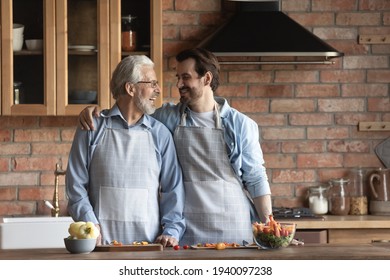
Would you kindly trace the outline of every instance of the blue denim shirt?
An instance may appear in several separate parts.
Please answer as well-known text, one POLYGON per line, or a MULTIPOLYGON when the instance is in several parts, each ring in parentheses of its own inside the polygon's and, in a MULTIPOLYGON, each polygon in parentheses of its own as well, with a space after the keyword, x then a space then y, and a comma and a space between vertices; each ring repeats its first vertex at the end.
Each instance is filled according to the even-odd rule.
POLYGON ((90 221, 98 224, 98 222, 88 198, 89 170, 90 164, 94 151, 93 147, 101 141, 104 134, 104 118, 111 118, 113 128, 136 129, 142 129, 146 128, 151 132, 154 142, 156 155, 160 171, 160 178, 161 192, 160 203, 161 223, 163 227, 162 234, 172 236, 179 240, 185 229, 185 221, 183 217, 184 201, 184 189, 181 168, 177 158, 176 151, 172 137, 169 131, 165 126, 148 115, 144 115, 136 125, 129 126, 121 114, 117 106, 115 104, 111 109, 102 111, 100 118, 94 118, 96 131, 85 131, 78 128, 75 135, 70 152, 66 175, 66 191, 69 198, 68 210, 75 221, 90 221))
MULTIPOLYGON (((249 192, 252 198, 265 195, 271 194, 269 183, 264 164, 263 154, 259 142, 259 131, 257 123, 245 115, 233 108, 228 104, 227 100, 223 98, 215 97, 215 101, 221 106, 220 112, 220 116, 222 120, 221 124, 224 131, 224 136, 226 144, 228 156, 233 169, 249 192)), ((157 110, 152 116, 166 125, 173 135, 175 128, 180 124, 180 113, 181 103, 177 104, 167 103, 157 110)), ((187 117, 186 121, 188 126, 195 125, 191 116, 191 111, 187 109, 187 117)))

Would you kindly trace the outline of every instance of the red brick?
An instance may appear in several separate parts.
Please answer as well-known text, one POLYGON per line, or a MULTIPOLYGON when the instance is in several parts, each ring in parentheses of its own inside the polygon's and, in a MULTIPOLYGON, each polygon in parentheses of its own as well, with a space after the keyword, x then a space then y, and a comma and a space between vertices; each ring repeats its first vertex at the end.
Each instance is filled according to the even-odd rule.
POLYGON ((61 130, 61 138, 63 142, 73 142, 75 131, 76 133, 76 129, 65 129, 61 130))
POLYGON ((300 168, 318 168, 343 167, 343 156, 340 154, 298 154, 297 157, 297 167, 300 168))
POLYGON ((9 201, 11 202, 0 202, 0 216, 4 216, 21 215, 19 216, 28 215, 33 215, 35 211, 35 202, 19 202, 17 201, 13 202, 9 201))
POLYGON ((314 112, 315 110, 315 104, 314 100, 310 99, 274 99, 272 100, 271 101, 271 112, 277 112, 275 113, 286 112, 314 112))
POLYGON ((345 153, 345 158, 343 166, 348 168, 358 167, 356 166, 363 167, 383 167, 383 165, 380 161, 378 157, 373 153, 365 154, 357 154, 347 153, 346 155, 345 153))
POLYGON ((249 88, 249 97, 268 97, 272 98, 289 97, 293 97, 293 89, 292 85, 250 85, 249 88))
POLYGON ((275 128, 269 127, 271 128, 262 128, 262 138, 265 140, 281 140, 304 139, 305 137, 305 129, 303 128, 275 128))
POLYGON ((367 82, 372 83, 379 83, 381 82, 386 83, 388 84, 390 80, 390 70, 368 70, 367 73, 367 82))
POLYGON ((54 167, 55 169, 55 165, 58 161, 58 157, 18 157, 14 159, 13 167, 14 166, 13 170, 16 171, 32 171, 53 170, 54 167))
POLYGON ((388 112, 390 111, 390 97, 384 98, 368 98, 368 111, 373 112, 379 111, 388 112))
POLYGON ((285 1, 281 1, 281 8, 283 12, 300 11, 309 11, 310 5, 310 1, 308 0, 283 0, 285 1))
POLYGON ((284 168, 295 168, 296 166, 295 160, 293 156, 291 155, 271 154, 264 154, 265 165, 267 169, 271 168, 279 168, 277 169, 284 168))
POLYGON ((32 146, 32 155, 68 155, 71 147, 71 143, 54 143, 50 144, 46 143, 47 144, 39 143, 33 143, 32 146))
POLYGON ((318 100, 318 110, 321 112, 363 112, 365 108, 365 104, 364 99, 350 98, 348 99, 322 99, 318 100))
POLYGON ((387 0, 360 0, 359 3, 359 9, 362 10, 375 10, 379 11, 390 10, 390 2, 387 0))
POLYGON ((163 11, 169 10, 173 10, 174 8, 174 0, 162 0, 161 4, 162 6, 163 11))
POLYGON ((334 127, 336 128, 330 127, 320 127, 322 128, 314 127, 308 127, 307 130, 307 138, 310 139, 347 139, 349 136, 349 129, 345 127, 334 127))
POLYGON ((350 97, 365 96, 370 97, 379 96, 383 96, 383 97, 388 95, 389 87, 388 85, 384 84, 344 84, 340 87, 342 87, 342 96, 345 97, 350 97))
POLYGON ((37 185, 38 183, 38 179, 39 175, 38 173, 30 172, 9 172, 7 173, 0 173, 0 186, 8 186, 29 185, 37 185))
POLYGON ((344 58, 344 69, 365 69, 384 68, 389 68, 388 57, 384 56, 348 56, 344 58))
POLYGON ((356 26, 365 25, 363 26, 372 25, 380 25, 381 19, 381 14, 379 13, 357 13, 353 12, 355 13, 338 13, 336 16, 336 25, 343 25, 356 26))
POLYGON ((282 114, 278 114, 272 113, 274 114, 254 114, 250 117, 257 123, 262 127, 263 126, 282 126, 286 125, 286 117, 282 114))
POLYGON ((271 187, 272 197, 279 197, 294 196, 294 188, 292 185, 288 184, 276 184, 272 183, 271 187))
MULTIPOLYGON (((232 14, 230 13, 223 14, 210 12, 206 12, 208 13, 203 13, 199 14, 199 24, 205 26, 213 26, 217 27, 229 20, 232 14)), ((214 30, 210 30, 210 32, 214 32, 215 28, 212 29, 214 30)))
MULTIPOLYGON (((178 13, 180 12, 164 12, 163 15, 162 19, 163 21, 163 25, 167 26, 172 25, 178 26, 187 25, 194 25, 198 24, 198 15, 193 13, 188 13, 184 12, 178 13)), ((165 46, 165 41, 164 43, 164 48, 165 46)))
POLYGON ((273 198, 273 206, 276 207, 285 207, 289 208, 298 207, 302 207, 304 200, 303 198, 293 197, 285 197, 285 196, 281 198, 279 197, 273 198))
POLYGON ((279 183, 289 183, 308 182, 314 182, 316 179, 315 172, 312 170, 296 170, 282 169, 284 170, 273 171, 272 174, 272 182, 279 183))
POLYGON ((280 151, 280 147, 281 143, 279 142, 262 142, 261 145, 262 150, 264 154, 279 153, 280 151))
POLYGON ((0 201, 8 201, 15 200, 17 199, 17 195, 16 188, 0 188, 0 201))
POLYGON ((11 129, 18 128, 23 128, 28 127, 32 128, 34 127, 38 127, 38 122, 39 118, 37 117, 30 117, 32 116, 24 117, 12 117, 0 116, 0 129, 4 129, 11 128, 11 129))
POLYGON ((264 112, 268 112, 268 100, 256 99, 248 100, 250 99, 235 99, 231 101, 231 106, 236 109, 243 113, 264 112))
POLYGON ((282 152, 285 153, 324 153, 325 151, 325 145, 323 141, 283 141, 282 146, 282 152))
POLYGON ((342 112, 338 114, 335 114, 335 124, 340 125, 353 125, 357 126, 360 120, 361 121, 379 121, 378 117, 376 114, 360 113, 346 113, 342 112))
POLYGON ((26 155, 31 153, 31 151, 30 144, 16 144, 12 143, 8 144, 2 143, 1 146, 0 155, 26 155))
POLYGON ((302 125, 306 126, 313 125, 322 125, 320 126, 327 125, 331 125, 333 122, 333 116, 330 114, 320 113, 316 113, 318 114, 289 114, 289 124, 292 125, 302 125))
POLYGON ((317 82, 319 81, 319 77, 317 72, 311 71, 276 71, 275 76, 275 83, 297 82, 308 83, 312 83, 317 82))
POLYGON ((41 127, 55 127, 55 128, 59 127, 63 128, 68 127, 76 127, 78 122, 77 123, 78 116, 61 117, 57 116, 49 116, 47 117, 41 117, 39 123, 41 127))
MULTIPOLYGON (((10 130, 0 130, 0 143, 3 142, 7 142, 11 141, 12 133, 10 130)), ((1 145, 3 145, 2 143, 1 145)))
POLYGON ((329 182, 331 179, 338 178, 346 178, 348 175, 348 171, 350 170, 346 169, 339 168, 337 169, 319 169, 318 173, 319 181, 326 185, 327 184, 329 184, 329 182))
POLYGON ((370 150, 370 146, 367 142, 363 141, 357 141, 337 140, 333 140, 328 142, 327 148, 328 152, 335 152, 344 153, 351 152, 364 153, 368 153, 370 150))
MULTIPOLYGON (((41 186, 52 186, 54 193, 55 179, 55 173, 54 175, 55 166, 53 166, 53 170, 50 172, 41 172, 40 178, 40 182, 41 186)), ((60 176, 58 177, 59 181, 59 185, 64 187, 65 183, 65 176, 60 176)), ((67 165, 63 164, 63 169, 66 170, 66 166, 67 165)))
MULTIPOLYGON (((387 45, 383 44, 381 45, 372 45, 371 49, 371 53, 375 55, 386 55, 390 54, 390 44, 387 45)), ((390 24, 390 20, 389 21, 389 26, 390 24)), ((388 17, 390 18, 390 16, 388 17)))
POLYGON ((186 0, 175 0, 175 7, 176 11, 220 11, 221 9, 221 1, 219 0, 207 0, 209 1, 195 0, 190 1, 186 0))
POLYGON ((327 11, 345 11, 354 10, 357 8, 356 3, 358 1, 352 0, 345 0, 341 1, 337 0, 312 0, 312 10, 315 11, 322 11, 320 12, 327 11))
POLYGON ((5 172, 10 171, 10 167, 9 169, 10 163, 10 159, 8 158, 0 158, 0 172, 5 172))
POLYGON ((15 130, 15 134, 14 138, 15 138, 14 142, 46 142, 59 141, 59 130, 57 129, 50 129, 43 128, 41 129, 33 129, 15 130))
POLYGON ((299 84, 301 85, 296 85, 296 97, 333 97, 340 96, 340 90, 338 85, 319 84, 311 85, 303 84, 299 84))
POLYGON ((267 83, 271 82, 272 74, 270 71, 230 71, 229 76, 228 82, 231 83, 267 83))
POLYGON ((175 26, 164 26, 163 29, 163 35, 164 39, 168 40, 169 39, 179 39, 180 32, 180 28, 175 26))
POLYGON ((225 84, 227 85, 223 85, 219 86, 219 87, 216 94, 219 96, 226 98, 231 97, 246 97, 247 95, 247 89, 245 85, 239 85, 229 84, 225 84))
MULTIPOLYGON (((34 188, 28 187, 22 187, 24 188, 19 188, 19 200, 22 201, 36 200, 37 201, 47 200, 52 201, 53 199, 54 191, 54 187, 32 187, 34 188)), ((59 191, 59 199, 64 201, 65 197, 64 188, 62 187, 59 191)))

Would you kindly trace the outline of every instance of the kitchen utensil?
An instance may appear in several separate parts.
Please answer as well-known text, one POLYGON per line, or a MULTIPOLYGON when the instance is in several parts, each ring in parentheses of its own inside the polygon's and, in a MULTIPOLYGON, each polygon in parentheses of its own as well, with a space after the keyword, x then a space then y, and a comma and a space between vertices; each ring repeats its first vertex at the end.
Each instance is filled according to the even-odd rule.
POLYGON ((390 201, 390 169, 385 169, 379 168, 371 174, 369 179, 369 183, 373 198, 373 200, 380 201, 390 201))
POLYGON ((347 179, 342 178, 340 179, 333 179, 329 181, 330 186, 328 199, 329 203, 329 210, 330 214, 337 215, 348 215, 350 210, 350 198, 347 189, 347 185, 351 182, 347 179))

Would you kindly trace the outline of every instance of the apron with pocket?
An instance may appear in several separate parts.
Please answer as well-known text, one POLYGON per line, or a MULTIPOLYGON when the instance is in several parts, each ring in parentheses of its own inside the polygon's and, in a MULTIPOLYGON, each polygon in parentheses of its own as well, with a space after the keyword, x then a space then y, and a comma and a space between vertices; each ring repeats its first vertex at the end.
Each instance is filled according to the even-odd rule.
POLYGON ((125 244, 130 244, 135 241, 144 241, 153 242, 161 230, 160 226, 158 197, 159 185, 159 169, 152 136, 148 130, 112 129, 111 119, 107 119, 107 126, 102 140, 95 146, 90 168, 90 177, 89 194, 94 211, 100 223, 102 235, 102 244, 108 244, 112 241, 116 240, 125 244))
POLYGON ((243 240, 251 241, 253 239, 250 214, 252 210, 252 205, 244 191, 241 182, 237 177, 231 166, 227 153, 218 110, 216 106, 216 128, 200 127, 186 127, 186 114, 182 113, 180 125, 175 129, 174 139, 180 163, 182 167, 186 194, 184 213, 186 221, 186 230, 180 243, 185 244, 228 242, 235 242, 241 244, 243 240))

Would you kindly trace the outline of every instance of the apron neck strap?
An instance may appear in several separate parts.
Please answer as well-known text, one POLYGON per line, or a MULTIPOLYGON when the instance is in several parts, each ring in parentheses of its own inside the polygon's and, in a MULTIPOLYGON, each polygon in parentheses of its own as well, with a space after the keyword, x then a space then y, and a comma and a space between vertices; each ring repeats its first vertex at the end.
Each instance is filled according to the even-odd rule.
MULTIPOLYGON (((215 121, 215 128, 220 129, 221 127, 221 121, 219 109, 217 102, 216 101, 214 105, 215 121)), ((180 125, 182 126, 186 126, 186 120, 187 114, 185 111, 187 107, 187 105, 183 104, 180 109, 180 125)))

